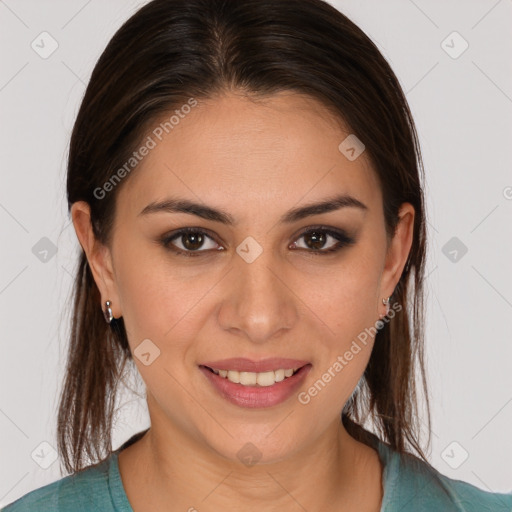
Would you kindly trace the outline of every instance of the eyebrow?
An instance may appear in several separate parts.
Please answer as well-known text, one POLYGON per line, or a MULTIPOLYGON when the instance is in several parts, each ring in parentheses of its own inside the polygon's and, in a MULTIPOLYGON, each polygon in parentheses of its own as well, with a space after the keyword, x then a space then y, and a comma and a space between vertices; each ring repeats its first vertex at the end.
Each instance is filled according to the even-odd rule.
MULTIPOLYGON (((161 212, 174 213, 183 213, 195 215, 204 219, 222 223, 231 226, 236 224, 234 217, 225 211, 185 199, 169 198, 162 201, 154 202, 147 205, 138 215, 144 215, 161 212)), ((352 196, 346 194, 342 194, 324 200, 320 202, 312 203, 299 207, 294 208, 285 213, 280 219, 281 223, 289 224, 303 219, 310 216, 326 213, 338 210, 342 208, 353 207, 365 211, 369 209, 366 205, 352 196)))

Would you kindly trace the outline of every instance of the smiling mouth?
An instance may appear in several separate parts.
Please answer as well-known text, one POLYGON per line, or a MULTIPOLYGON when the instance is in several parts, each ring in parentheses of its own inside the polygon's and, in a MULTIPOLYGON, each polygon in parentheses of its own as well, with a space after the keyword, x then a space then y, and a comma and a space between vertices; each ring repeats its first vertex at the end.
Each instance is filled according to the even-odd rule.
POLYGON ((211 368, 207 366, 202 366, 211 372, 233 383, 245 386, 267 387, 283 381, 291 377, 306 365, 301 367, 286 369, 280 369, 261 372, 248 372, 233 370, 219 369, 211 368))

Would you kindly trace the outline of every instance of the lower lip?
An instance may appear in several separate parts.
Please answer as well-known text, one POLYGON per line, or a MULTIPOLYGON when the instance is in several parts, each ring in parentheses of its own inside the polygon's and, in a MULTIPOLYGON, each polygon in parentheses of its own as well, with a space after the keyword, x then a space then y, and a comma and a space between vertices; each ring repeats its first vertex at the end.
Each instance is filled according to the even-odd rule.
POLYGON ((225 378, 219 376, 203 366, 199 366, 199 368, 218 392, 222 396, 230 402, 236 405, 247 408, 258 408, 269 407, 280 404, 290 398, 294 393, 300 387, 311 368, 311 364, 307 364, 290 377, 286 378, 282 381, 269 386, 245 386, 241 384, 234 383, 225 378))

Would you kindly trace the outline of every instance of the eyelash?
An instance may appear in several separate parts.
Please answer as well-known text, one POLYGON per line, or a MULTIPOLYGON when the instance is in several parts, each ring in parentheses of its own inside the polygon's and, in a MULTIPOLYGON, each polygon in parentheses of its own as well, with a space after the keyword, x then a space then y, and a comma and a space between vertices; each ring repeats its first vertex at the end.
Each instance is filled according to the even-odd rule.
MULTIPOLYGON (((343 248, 355 244, 355 239, 349 236, 343 230, 336 230, 323 226, 313 226, 303 231, 296 240, 298 240, 306 235, 313 233, 320 233, 331 236, 338 241, 334 246, 324 250, 320 249, 318 250, 299 248, 299 249, 310 253, 314 255, 327 255, 337 252, 343 248)), ((205 235, 209 238, 215 241, 213 237, 208 234, 204 229, 187 227, 178 230, 168 235, 164 236, 161 240, 162 246, 178 255, 188 257, 197 257, 210 252, 211 250, 184 251, 174 246, 171 242, 183 235, 191 233, 205 235)))

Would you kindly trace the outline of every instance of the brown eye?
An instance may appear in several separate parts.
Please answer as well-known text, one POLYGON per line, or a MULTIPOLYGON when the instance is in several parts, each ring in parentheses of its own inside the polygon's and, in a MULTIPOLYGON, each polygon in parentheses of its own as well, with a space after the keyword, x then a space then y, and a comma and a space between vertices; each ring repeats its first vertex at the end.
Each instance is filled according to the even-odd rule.
POLYGON ((345 246, 349 246, 355 244, 355 239, 351 237, 342 231, 334 230, 331 228, 312 228, 302 233, 302 235, 292 244, 292 248, 297 249, 304 249, 313 254, 319 254, 317 255, 332 253, 336 252, 345 246), (302 239, 304 239, 302 243, 297 242, 302 239))
POLYGON ((326 234, 322 232, 312 231, 302 236, 303 237, 308 248, 317 250, 322 249, 326 242, 327 238, 326 234))
POLYGON ((204 236, 200 233, 187 233, 182 235, 181 236, 181 240, 184 247, 188 250, 195 250, 199 249, 202 245, 204 241, 204 236))
MULTIPOLYGON (((315 227, 303 232, 301 236, 288 247, 295 249, 300 249, 315 255, 323 255, 336 252, 343 248, 354 244, 355 240, 343 231, 331 228, 315 227), (302 238, 304 241, 299 243, 302 238)), ((161 243, 167 249, 171 250, 180 255, 189 256, 198 256, 207 254, 214 250, 219 252, 225 249, 216 243, 212 236, 208 235, 205 231, 197 228, 183 228, 162 238, 161 243)))
POLYGON ((186 255, 193 255, 194 252, 199 254, 214 249, 220 250, 220 246, 214 241, 212 237, 206 234, 205 232, 198 229, 190 228, 184 228, 162 239, 162 244, 167 248, 186 255))

